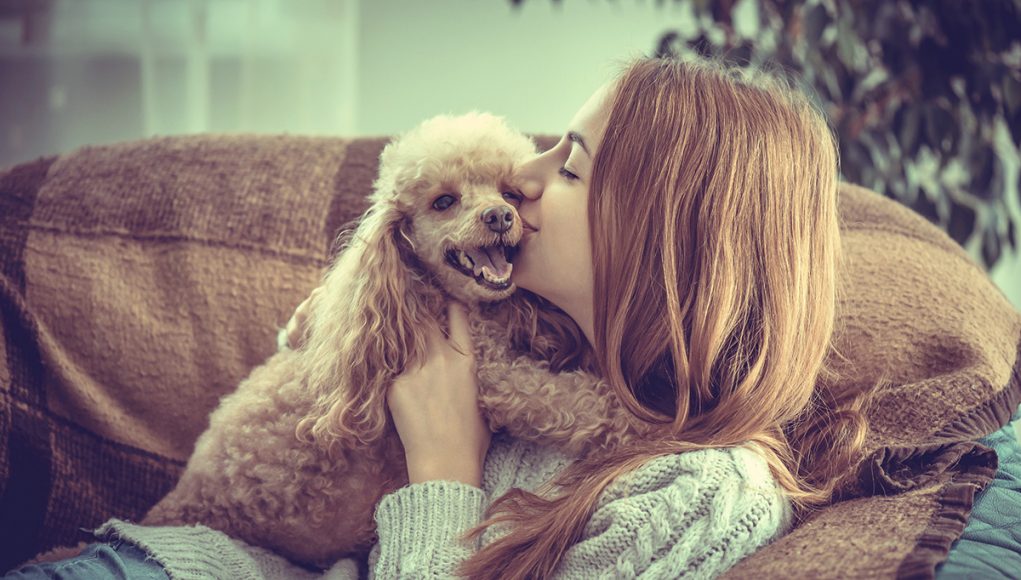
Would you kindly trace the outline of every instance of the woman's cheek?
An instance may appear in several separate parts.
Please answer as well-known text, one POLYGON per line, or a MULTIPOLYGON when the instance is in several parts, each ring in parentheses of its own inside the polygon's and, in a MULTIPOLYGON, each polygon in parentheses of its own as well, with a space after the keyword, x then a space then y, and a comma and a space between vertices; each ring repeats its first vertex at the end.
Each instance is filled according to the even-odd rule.
POLYGON ((513 261, 511 277, 512 281, 519 284, 526 278, 527 266, 530 260, 530 252, 526 243, 521 243, 519 246, 519 250, 513 261))

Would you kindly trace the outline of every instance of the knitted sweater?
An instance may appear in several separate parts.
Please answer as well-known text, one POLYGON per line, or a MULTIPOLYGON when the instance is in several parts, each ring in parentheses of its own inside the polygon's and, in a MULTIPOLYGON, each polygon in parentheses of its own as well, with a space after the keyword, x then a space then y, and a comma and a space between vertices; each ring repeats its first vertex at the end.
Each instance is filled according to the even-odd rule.
MULTIPOLYGON (((716 576, 787 530, 791 509, 760 455, 747 447, 701 450, 657 458, 605 488, 579 542, 569 548, 553 575, 558 578, 704 578, 716 576)), ((531 492, 568 465, 571 459, 554 450, 496 433, 484 466, 483 489, 459 482, 440 480, 410 484, 381 498, 374 513, 379 538, 368 556, 368 578, 452 578, 454 568, 478 547, 459 544, 457 536, 482 520, 486 505, 514 486, 531 492)), ((139 546, 166 569, 171 578, 303 579, 307 578, 358 579, 358 564, 352 559, 343 559, 323 575, 295 566, 283 558, 202 526, 172 527, 144 527, 113 518, 95 531, 98 538, 121 538, 139 546)), ((503 534, 501 526, 490 526, 479 540, 484 546, 503 534)))

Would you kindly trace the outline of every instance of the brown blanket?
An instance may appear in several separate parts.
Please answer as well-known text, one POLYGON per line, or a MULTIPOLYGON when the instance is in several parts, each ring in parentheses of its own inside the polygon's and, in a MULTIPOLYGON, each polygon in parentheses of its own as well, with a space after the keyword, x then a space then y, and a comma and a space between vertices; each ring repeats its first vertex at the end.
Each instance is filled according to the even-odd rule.
MULTIPOLYGON (((362 213, 385 139, 345 139, 286 136, 201 136, 161 138, 82 150, 0 171, 0 544, 0 571, 49 548, 89 539, 83 531, 113 516, 136 520, 172 486, 217 400, 274 350, 275 330, 316 284, 338 227, 362 213)), ((846 282, 838 323, 838 348, 850 360, 838 367, 853 387, 865 387, 883 375, 893 383, 873 413, 872 454, 848 499, 820 511, 792 533, 739 564, 729 576, 806 577, 929 576, 962 530, 975 493, 989 481, 997 465, 994 453, 969 441, 1000 428, 1021 398, 1018 363, 1021 316, 952 239, 898 203, 856 186, 842 186, 840 209, 845 228, 846 282)))

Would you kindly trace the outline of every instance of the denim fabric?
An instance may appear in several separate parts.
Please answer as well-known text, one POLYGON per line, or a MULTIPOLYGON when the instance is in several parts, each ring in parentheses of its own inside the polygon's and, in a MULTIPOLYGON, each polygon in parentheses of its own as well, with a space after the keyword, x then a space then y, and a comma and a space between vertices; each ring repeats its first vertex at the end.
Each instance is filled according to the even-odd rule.
POLYGON ((1 579, 33 580, 37 579, 90 580, 110 579, 127 580, 168 580, 168 575, 160 564, 153 560, 146 560, 146 553, 132 544, 120 541, 109 543, 96 543, 88 545, 78 556, 55 562, 32 564, 9 572, 1 579))
MULTIPOLYGON (((1021 578, 1021 445, 1012 424, 979 440, 983 444, 994 449, 999 457, 999 468, 992 482, 976 496, 973 509, 961 538, 954 543, 946 560, 936 571, 936 580, 969 579, 1021 578)), ((1021 408, 1012 418, 1014 422, 1021 421, 1021 408)))

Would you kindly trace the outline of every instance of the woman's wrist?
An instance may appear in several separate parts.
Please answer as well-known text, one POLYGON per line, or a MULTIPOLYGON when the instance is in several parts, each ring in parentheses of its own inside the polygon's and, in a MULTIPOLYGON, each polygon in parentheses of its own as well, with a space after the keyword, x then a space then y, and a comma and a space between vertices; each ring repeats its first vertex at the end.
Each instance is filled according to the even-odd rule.
POLYGON ((443 458, 436 458, 425 460, 408 460, 409 483, 419 483, 427 481, 440 480, 459 481, 477 487, 482 488, 482 465, 470 460, 461 461, 443 458))

